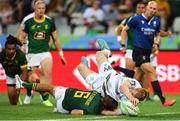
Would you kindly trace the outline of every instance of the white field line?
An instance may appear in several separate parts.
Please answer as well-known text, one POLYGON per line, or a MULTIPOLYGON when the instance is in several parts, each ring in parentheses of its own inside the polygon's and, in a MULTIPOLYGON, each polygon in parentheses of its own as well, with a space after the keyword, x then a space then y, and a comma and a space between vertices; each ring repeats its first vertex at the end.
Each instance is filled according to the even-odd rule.
MULTIPOLYGON (((101 116, 87 117, 83 117, 82 115, 82 118, 75 118, 61 119, 46 120, 42 120, 45 121, 69 121, 84 120, 91 120, 96 121, 96 120, 98 121, 102 119, 104 121, 111 121, 109 120, 118 121, 116 120, 120 121, 163 121, 162 120, 141 120, 141 119, 138 120, 138 118, 141 118, 141 116, 148 116, 146 117, 151 116, 165 115, 180 114, 180 112, 164 112, 166 113, 161 113, 147 114, 143 114, 138 116, 137 115, 137 120, 130 120, 126 119, 128 120, 123 119, 121 120, 121 116, 101 116), (120 118, 118 119, 112 119, 114 118, 120 118)), ((169 120, 171 119, 165 120, 163 118, 163 120, 164 121, 180 121, 180 120, 169 120)), ((124 118, 123 116, 122 118, 124 118)))
POLYGON ((160 113, 148 114, 138 115, 141 116, 152 116, 163 115, 167 115, 171 114, 169 115, 174 114, 180 114, 180 112, 166 112, 164 113, 160 113))

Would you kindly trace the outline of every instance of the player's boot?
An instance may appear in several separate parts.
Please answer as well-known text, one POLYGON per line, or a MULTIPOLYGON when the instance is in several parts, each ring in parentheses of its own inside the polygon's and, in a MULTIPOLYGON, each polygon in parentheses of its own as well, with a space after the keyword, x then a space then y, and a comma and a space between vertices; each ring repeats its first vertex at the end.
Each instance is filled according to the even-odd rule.
POLYGON ((54 105, 48 100, 44 101, 43 100, 43 104, 48 107, 52 107, 54 105))
POLYGON ((165 102, 161 105, 166 106, 173 106, 176 102, 176 100, 165 99, 165 102))
POLYGON ((20 95, 19 96, 18 101, 18 105, 23 105, 20 95))
POLYGON ((111 51, 108 45, 105 40, 101 39, 97 39, 97 42, 101 50, 104 50, 109 52, 109 57, 113 56, 112 55, 111 51))
POLYGON ((47 97, 47 99, 43 99, 42 95, 40 95, 40 99, 41 99, 43 104, 48 107, 52 107, 53 105, 47 97))
POLYGON ((19 76, 20 75, 15 75, 16 85, 16 89, 18 89, 23 88, 22 83, 23 83, 19 76))
POLYGON ((89 68, 89 63, 86 57, 82 56, 81 59, 81 63, 87 67, 89 68))
POLYGON ((31 103, 32 95, 30 96, 26 95, 23 103, 28 105, 29 104, 31 103))

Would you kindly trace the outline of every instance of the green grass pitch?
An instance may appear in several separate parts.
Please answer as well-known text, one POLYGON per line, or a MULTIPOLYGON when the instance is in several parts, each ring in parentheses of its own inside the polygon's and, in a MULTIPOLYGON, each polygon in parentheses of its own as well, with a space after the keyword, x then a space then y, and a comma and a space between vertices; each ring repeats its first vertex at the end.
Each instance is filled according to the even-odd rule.
MULTIPOLYGON (((34 95, 32 101, 30 105, 25 105, 11 106, 9 103, 8 98, 6 93, 0 93, 0 120, 168 120, 166 121, 173 120, 180 120, 180 95, 166 95, 167 97, 175 99, 177 101, 175 105, 171 107, 162 107, 159 101, 148 101, 144 102, 139 105, 140 110, 140 114, 139 115, 134 117, 132 116, 114 116, 90 115, 78 116, 65 114, 61 114, 53 113, 53 108, 55 107, 45 107, 41 102, 38 94, 36 92, 34 95)), ((21 99, 24 99, 25 94, 21 93, 21 99)), ((55 100, 51 97, 50 99, 54 104, 55 106, 55 100)))

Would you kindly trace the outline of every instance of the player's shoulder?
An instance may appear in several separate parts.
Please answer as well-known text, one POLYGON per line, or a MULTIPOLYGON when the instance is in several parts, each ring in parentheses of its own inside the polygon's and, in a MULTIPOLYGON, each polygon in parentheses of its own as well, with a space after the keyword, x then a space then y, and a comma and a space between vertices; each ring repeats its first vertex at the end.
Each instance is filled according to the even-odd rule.
POLYGON ((5 55, 5 50, 2 50, 0 53, 0 61, 4 59, 2 58, 4 58, 6 54, 5 55))
POLYGON ((129 21, 132 20, 138 21, 142 19, 144 17, 141 15, 134 15, 130 17, 129 20, 129 21))
POLYGON ((154 16, 154 20, 159 21, 160 21, 160 17, 158 16, 154 16))
POLYGON ((16 55, 21 58, 21 57, 25 57, 25 53, 23 52, 18 48, 16 51, 17 54, 16 55))
POLYGON ((53 19, 49 16, 45 14, 46 15, 44 15, 46 19, 52 20, 53 19))
POLYGON ((32 13, 28 14, 28 15, 24 17, 23 22, 24 23, 29 20, 33 18, 35 14, 36 13, 32 13))
POLYGON ((45 14, 45 16, 46 20, 52 23, 54 22, 52 18, 45 14))

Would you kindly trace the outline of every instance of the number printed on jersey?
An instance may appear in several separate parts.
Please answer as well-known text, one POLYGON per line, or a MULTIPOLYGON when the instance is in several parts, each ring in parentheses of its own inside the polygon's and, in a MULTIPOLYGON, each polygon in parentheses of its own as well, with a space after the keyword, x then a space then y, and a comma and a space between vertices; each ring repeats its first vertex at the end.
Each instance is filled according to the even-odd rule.
POLYGON ((105 64, 104 68, 104 72, 107 71, 112 70, 112 67, 107 64, 105 64))
POLYGON ((80 91, 76 91, 74 95, 75 98, 83 98, 87 99, 90 95, 92 93, 88 92, 80 91))

